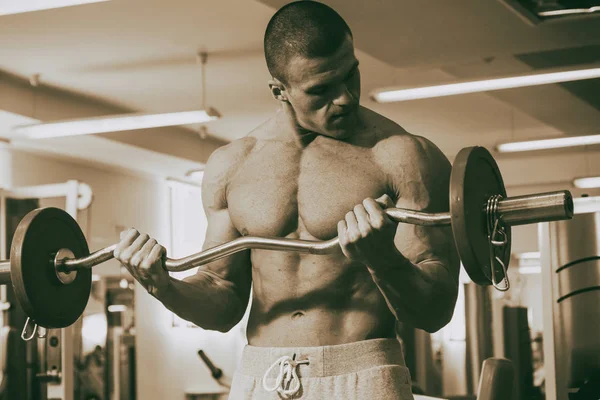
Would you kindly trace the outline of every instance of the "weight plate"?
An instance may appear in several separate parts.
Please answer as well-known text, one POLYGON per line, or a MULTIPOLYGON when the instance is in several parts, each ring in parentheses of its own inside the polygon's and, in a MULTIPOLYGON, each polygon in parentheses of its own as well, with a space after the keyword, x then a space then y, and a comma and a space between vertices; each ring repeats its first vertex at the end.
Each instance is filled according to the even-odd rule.
POLYGON ((50 207, 33 210, 24 217, 16 229, 12 243, 10 259, 11 263, 11 279, 17 297, 26 314, 39 325, 48 328, 62 328, 72 325, 82 314, 90 297, 92 278, 91 269, 81 269, 72 283, 64 284, 60 282, 54 269, 53 256, 59 249, 70 249, 76 258, 90 255, 87 242, 77 222, 66 212, 58 208, 50 207))
MULTIPOLYGON (((461 261, 470 278, 476 283, 482 285, 488 285, 492 283, 492 266, 490 260, 490 250, 488 240, 486 207, 488 199, 492 196, 500 194, 506 199, 506 191, 500 171, 494 159, 488 150, 483 147, 476 146, 462 149, 455 158, 451 174, 450 191, 450 208, 452 229, 461 261)), ((511 240, 511 230, 509 225, 504 227, 507 235, 507 242, 504 253, 501 257, 507 268, 510 260, 511 240)), ((504 278, 504 273, 498 263, 494 263, 497 280, 504 278)))

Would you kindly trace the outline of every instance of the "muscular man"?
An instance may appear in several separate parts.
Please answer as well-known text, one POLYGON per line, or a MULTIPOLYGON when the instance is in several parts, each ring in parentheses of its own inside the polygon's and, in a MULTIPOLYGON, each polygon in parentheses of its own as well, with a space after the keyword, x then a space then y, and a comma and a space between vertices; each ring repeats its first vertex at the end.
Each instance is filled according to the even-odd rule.
POLYGON ((157 299, 179 316, 203 328, 225 332, 237 324, 245 313, 253 284, 253 295, 247 330, 248 343, 234 377, 230 399, 302 398, 307 399, 412 399, 410 378, 395 331, 395 321, 402 321, 429 332, 437 331, 450 321, 457 296, 459 263, 449 228, 394 224, 382 210, 393 206, 435 212, 448 211, 450 164, 440 150, 425 138, 409 134, 397 124, 359 104, 360 90, 359 64, 354 53, 352 32, 342 18, 329 7, 313 1, 300 1, 283 6, 269 21, 264 40, 266 61, 272 77, 268 87, 281 109, 270 119, 243 138, 217 149, 211 156, 204 175, 202 194, 208 225, 204 248, 209 248, 244 235, 322 240, 340 236, 340 251, 330 255, 313 255, 261 250, 244 251, 200 267, 196 275, 180 281, 169 277, 162 267, 166 250, 147 235, 133 230, 126 232, 114 254, 157 299))

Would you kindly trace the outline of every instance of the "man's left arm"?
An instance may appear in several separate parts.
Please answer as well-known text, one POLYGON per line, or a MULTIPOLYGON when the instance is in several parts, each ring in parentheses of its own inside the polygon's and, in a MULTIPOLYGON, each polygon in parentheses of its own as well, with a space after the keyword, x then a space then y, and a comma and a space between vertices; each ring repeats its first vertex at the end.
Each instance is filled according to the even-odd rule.
POLYGON ((396 199, 395 204, 387 195, 376 200, 367 199, 353 210, 353 217, 348 215, 338 228, 343 251, 350 258, 365 264, 392 312, 398 320, 429 332, 437 331, 447 324, 452 317, 458 292, 459 260, 454 243, 451 228, 447 226, 421 226, 403 223, 395 224, 382 210, 391 207, 411 209, 432 213, 449 211, 449 185, 451 166, 448 160, 436 146, 424 138, 412 136, 391 137, 376 150, 376 158, 387 176, 396 199))

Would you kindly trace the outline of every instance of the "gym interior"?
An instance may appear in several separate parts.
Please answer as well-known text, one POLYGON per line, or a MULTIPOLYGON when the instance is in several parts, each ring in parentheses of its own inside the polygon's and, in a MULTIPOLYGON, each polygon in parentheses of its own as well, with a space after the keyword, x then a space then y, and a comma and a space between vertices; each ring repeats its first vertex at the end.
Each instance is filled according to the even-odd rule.
MULTIPOLYGON (((270 18, 288 0, 50 0, 46 2, 0 0, 0 261, 1 288, 0 398, 20 400, 175 400, 226 399, 245 344, 250 305, 240 322, 226 332, 198 327, 167 309, 116 260, 108 256, 92 268, 73 271, 90 286, 59 307, 80 309, 66 327, 48 326, 32 307, 33 296, 48 304, 59 301, 59 292, 31 293, 15 269, 25 268, 25 255, 16 250, 26 238, 24 225, 37 209, 57 208, 76 221, 91 253, 115 245, 123 231, 132 227, 157 239, 171 259, 182 259, 202 251, 208 223, 203 207, 203 174, 213 152, 244 136, 267 120, 279 107, 269 88, 270 76, 263 53, 263 37, 270 18)), ((600 89, 600 1, 590 0, 566 1, 537 0, 393 1, 321 0, 338 12, 351 28, 361 75, 361 104, 435 144, 453 165, 451 191, 464 189, 464 199, 450 195, 450 218, 461 261, 457 301, 451 320, 434 333, 399 322, 395 328, 411 378, 414 399, 533 400, 600 399, 600 89), (456 209, 482 184, 465 172, 482 166, 464 162, 472 148, 483 148, 499 185, 500 202, 479 201, 472 211, 484 220, 492 206, 514 219, 505 226, 504 251, 496 263, 489 227, 460 226, 456 209), (473 236, 483 240, 479 245, 493 260, 483 266, 466 253, 478 251, 473 236), (463 168, 462 182, 453 177, 463 168)), ((198 264, 169 274, 179 280, 195 274, 198 264)))

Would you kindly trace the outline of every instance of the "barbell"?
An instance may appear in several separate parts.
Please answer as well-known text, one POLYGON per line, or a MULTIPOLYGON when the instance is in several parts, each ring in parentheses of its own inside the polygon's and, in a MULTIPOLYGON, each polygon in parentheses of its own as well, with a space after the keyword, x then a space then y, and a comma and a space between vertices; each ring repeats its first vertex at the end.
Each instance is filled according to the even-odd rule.
MULTIPOLYGON (((511 226, 573 218, 573 200, 569 190, 512 197, 507 197, 501 174, 493 157, 485 148, 476 146, 462 149, 457 155, 453 164, 450 181, 450 211, 443 213, 429 213, 407 209, 391 208, 384 210, 393 221, 424 226, 450 226, 462 264, 471 279, 479 285, 493 285, 500 290, 508 290, 507 268, 510 260, 511 226)), ((91 267, 112 259, 116 244, 90 254, 85 236, 76 221, 66 211, 48 206, 31 211, 20 221, 13 238, 9 260, 0 261, 0 284, 12 283, 17 299, 28 316, 35 324, 47 328, 62 328, 73 324, 83 313, 91 292, 91 267)), ((250 237, 245 236, 181 259, 166 259, 165 270, 176 272, 199 266, 247 249, 258 249, 317 254, 328 254, 339 251, 339 239, 335 238, 327 241, 311 241, 283 238, 250 237)))

